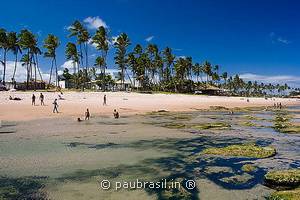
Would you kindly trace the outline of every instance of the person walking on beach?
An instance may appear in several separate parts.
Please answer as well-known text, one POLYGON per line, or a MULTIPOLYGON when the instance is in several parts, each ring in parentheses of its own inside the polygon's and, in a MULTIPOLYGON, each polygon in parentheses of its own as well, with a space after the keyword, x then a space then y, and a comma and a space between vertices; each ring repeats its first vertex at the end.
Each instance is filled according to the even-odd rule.
POLYGON ((54 107, 53 109, 53 113, 56 113, 54 112, 58 113, 58 106, 57 99, 55 99, 53 103, 54 107))
POLYGON ((103 106, 107 105, 106 104, 106 100, 107 101, 106 95, 104 95, 103 100, 103 106))
POLYGON ((36 106, 35 105, 35 101, 36 97, 33 93, 32 98, 32 105, 36 106))
POLYGON ((115 108, 113 114, 115 119, 118 119, 119 118, 119 114, 116 110, 115 108))
POLYGON ((41 92, 40 94, 40 101, 41 105, 44 105, 44 96, 41 92))
POLYGON ((88 108, 85 113, 85 120, 89 120, 90 116, 90 113, 88 108))

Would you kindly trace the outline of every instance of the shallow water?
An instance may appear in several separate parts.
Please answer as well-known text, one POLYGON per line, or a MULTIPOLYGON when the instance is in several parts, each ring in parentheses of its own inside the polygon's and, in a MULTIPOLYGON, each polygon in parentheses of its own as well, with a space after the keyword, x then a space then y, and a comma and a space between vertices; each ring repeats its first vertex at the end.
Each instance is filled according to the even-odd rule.
POLYGON ((300 137, 296 134, 289 135, 277 132, 272 128, 274 113, 270 111, 266 112, 258 111, 247 113, 242 112, 231 115, 225 112, 208 112, 197 111, 181 113, 155 113, 128 117, 117 120, 103 117, 93 118, 89 121, 79 123, 72 119, 46 120, 38 120, 13 124, 14 133, 0 134, 0 175, 5 178, 0 188, 4 186, 4 182, 11 184, 21 192, 18 198, 29 197, 33 199, 41 199, 45 197, 52 199, 166 199, 171 196, 175 199, 263 199, 273 190, 263 185, 263 177, 266 172, 271 169, 296 168, 300 166, 300 137), (201 154, 202 150, 209 147, 222 147, 232 144, 250 143, 251 142, 263 146, 273 145, 278 153, 274 157, 263 159, 257 159, 238 157, 209 156, 201 154), (101 189, 99 182, 104 179, 110 180, 112 184, 119 181, 134 181, 138 179, 144 181, 158 181, 164 179, 168 182, 180 179, 181 191, 158 188, 135 189, 105 190, 101 189), (228 123, 232 127, 224 129, 210 129, 204 130, 194 129, 192 125, 202 123, 214 123, 216 122, 228 123), (241 169, 244 164, 252 164, 257 167, 253 172, 246 172, 241 169), (31 182, 27 188, 22 188, 18 181, 25 179, 28 176, 31 182), (185 128, 166 128, 165 124, 176 123, 185 124, 185 128), (195 180, 196 188, 189 190, 185 185, 187 180, 195 180), (240 123, 245 121, 251 121, 258 126, 245 126, 240 123), (256 119, 246 119, 244 115, 251 115, 256 119))

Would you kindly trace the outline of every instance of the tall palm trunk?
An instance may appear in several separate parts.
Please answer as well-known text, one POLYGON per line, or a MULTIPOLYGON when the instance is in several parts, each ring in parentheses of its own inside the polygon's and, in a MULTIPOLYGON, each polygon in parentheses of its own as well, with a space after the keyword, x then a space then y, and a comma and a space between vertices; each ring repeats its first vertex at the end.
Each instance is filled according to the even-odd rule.
POLYGON ((49 83, 49 87, 51 83, 52 73, 54 62, 54 60, 52 58, 51 65, 50 74, 49 83))
MULTIPOLYGON (((30 88, 29 87, 29 81, 30 74, 30 70, 29 66, 30 68, 29 62, 31 61, 26 61, 27 71, 27 76, 26 85, 26 89, 30 88)), ((28 59, 30 59, 29 56, 29 48, 27 53, 28 59)))
POLYGON ((56 60, 56 57, 54 57, 54 62, 56 73, 56 87, 60 86, 59 85, 58 78, 58 72, 56 60))
POLYGON ((17 66, 18 54, 18 53, 16 53, 15 56, 15 64, 12 78, 13 82, 15 79, 16 70, 17 66))
POLYGON ((34 65, 34 91, 36 91, 36 90, 37 86, 36 88, 37 84, 37 65, 36 61, 35 54, 33 54, 32 57, 34 65))
POLYGON ((41 81, 43 81, 42 75, 40 70, 39 67, 38 57, 36 53, 36 62, 37 70, 40 76, 41 81))
POLYGON ((3 85, 5 85, 5 81, 6 69, 6 63, 7 49, 4 49, 4 55, 3 68, 4 66, 3 75, 3 85))

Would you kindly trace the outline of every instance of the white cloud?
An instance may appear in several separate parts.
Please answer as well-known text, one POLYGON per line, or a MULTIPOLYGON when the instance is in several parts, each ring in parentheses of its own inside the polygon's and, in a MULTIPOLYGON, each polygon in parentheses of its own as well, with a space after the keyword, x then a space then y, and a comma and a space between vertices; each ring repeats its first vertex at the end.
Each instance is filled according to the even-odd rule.
POLYGON ((241 78, 247 81, 255 81, 267 83, 278 84, 276 83, 283 84, 285 83, 290 84, 294 84, 299 85, 300 83, 300 77, 296 76, 288 75, 277 75, 273 76, 261 75, 249 73, 244 73, 246 74, 241 74, 240 77, 241 78))
POLYGON ((153 40, 154 38, 154 36, 150 36, 146 38, 145 41, 149 42, 153 40))
MULTIPOLYGON (((15 80, 18 82, 21 82, 26 81, 27 77, 27 71, 26 66, 22 66, 22 64, 21 62, 17 62, 16 72, 15 76, 15 80)), ((7 61, 6 66, 6 81, 11 81, 11 77, 12 78, 15 66, 15 62, 13 61, 7 61)), ((42 76, 42 77, 44 81, 48 81, 50 76, 49 73, 46 73, 44 72, 40 69, 42 76)), ((1 78, 2 80, 3 71, 3 67, 4 66, 0 65, 0 70, 1 78)), ((40 80, 40 77, 38 71, 37 72, 37 79, 40 80)), ((34 69, 33 72, 34 74, 34 69)))
POLYGON ((74 74, 74 65, 72 60, 68 60, 66 61, 59 67, 60 71, 64 70, 66 68, 70 71, 68 72, 72 74, 73 72, 74 74))
POLYGON ((273 43, 277 43, 286 44, 286 45, 291 43, 291 41, 287 40, 289 39, 284 38, 281 36, 279 36, 273 32, 272 31, 269 35, 271 39, 272 44, 273 43))
POLYGON ((289 40, 281 38, 282 37, 278 37, 277 40, 279 42, 285 44, 290 44, 291 42, 289 40))
POLYGON ((103 20, 98 16, 94 17, 88 17, 84 19, 84 23, 86 23, 87 27, 90 29, 97 29, 101 26, 105 27, 103 28, 108 28, 108 27, 105 21, 103 20))

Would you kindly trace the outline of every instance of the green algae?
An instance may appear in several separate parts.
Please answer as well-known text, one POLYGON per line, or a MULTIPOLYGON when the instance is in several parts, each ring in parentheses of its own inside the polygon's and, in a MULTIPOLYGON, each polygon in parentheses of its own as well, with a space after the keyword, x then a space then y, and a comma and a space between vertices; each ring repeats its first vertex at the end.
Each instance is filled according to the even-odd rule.
POLYGON ((261 147, 251 143, 249 144, 243 144, 231 145, 224 147, 217 148, 213 147, 205 149, 201 152, 204 154, 218 155, 227 156, 248 157, 255 158, 267 158, 275 155, 276 154, 276 150, 272 147, 271 146, 265 147, 261 147))
POLYGON ((244 165, 243 165, 241 169, 245 172, 251 172, 256 170, 256 167, 254 165, 250 164, 246 164, 244 165))
POLYGON ((163 127, 173 129, 182 129, 186 127, 186 125, 181 123, 170 123, 162 125, 163 127))
POLYGON ((177 179, 170 181, 167 182, 167 186, 166 188, 162 190, 161 195, 161 199, 165 199, 180 200, 188 200, 192 199, 193 195, 188 190, 183 187, 183 178, 177 178, 177 179), (179 183, 180 183, 180 185, 176 184, 179 183))
POLYGON ((230 128, 231 126, 230 124, 223 122, 216 122, 214 123, 206 123, 191 125, 190 128, 200 130, 213 129, 222 130, 230 128))
POLYGON ((274 122, 273 128, 277 131, 283 133, 293 134, 297 134, 300 133, 300 125, 294 124, 290 122, 292 118, 292 115, 289 114, 288 111, 276 111, 275 114, 275 116, 273 120, 274 122))
POLYGON ((246 173, 244 173, 240 175, 235 175, 227 177, 225 177, 221 179, 223 182, 235 184, 244 184, 246 183, 254 177, 246 173))
POLYGON ((43 181, 46 177, 30 177, 12 178, 0 176, 0 199, 13 200, 25 199, 40 200, 46 199, 46 194, 44 194, 41 190, 44 186, 43 181))
POLYGON ((300 188, 296 188, 298 189, 291 190, 281 191, 277 191, 271 194, 267 199, 270 200, 299 200, 300 198, 300 188))
POLYGON ((283 170, 273 171, 268 172, 265 176, 265 181, 268 185, 279 186, 286 186, 291 187, 300 186, 300 169, 291 169, 287 170, 283 170))

